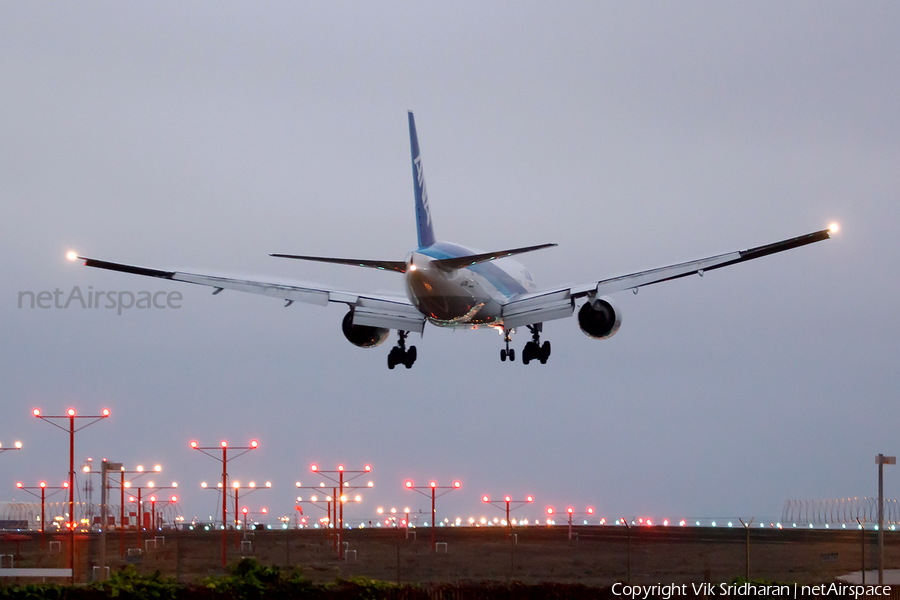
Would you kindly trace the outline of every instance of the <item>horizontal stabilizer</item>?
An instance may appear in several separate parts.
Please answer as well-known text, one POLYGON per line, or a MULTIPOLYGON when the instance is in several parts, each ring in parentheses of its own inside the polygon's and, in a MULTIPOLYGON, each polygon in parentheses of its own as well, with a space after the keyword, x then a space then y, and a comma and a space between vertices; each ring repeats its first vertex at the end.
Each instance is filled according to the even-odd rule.
POLYGON ((405 274, 407 264, 403 261, 387 261, 360 259, 349 259, 281 254, 270 254, 270 256, 275 257, 303 260, 355 266, 385 270, 391 270, 405 274))
POLYGON ((431 264, 436 267, 446 271, 450 271, 471 266, 480 263, 487 262, 545 248, 558 246, 554 243, 519 248, 473 255, 443 259, 434 260, 431 264))

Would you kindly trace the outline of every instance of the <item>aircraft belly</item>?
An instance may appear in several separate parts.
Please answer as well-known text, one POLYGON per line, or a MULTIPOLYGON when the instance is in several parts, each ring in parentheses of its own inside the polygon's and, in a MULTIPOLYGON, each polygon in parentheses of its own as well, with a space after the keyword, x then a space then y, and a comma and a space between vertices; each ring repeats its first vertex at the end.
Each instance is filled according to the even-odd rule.
POLYGON ((501 311, 499 303, 479 291, 478 286, 461 285, 457 282, 437 278, 412 276, 407 274, 407 290, 410 300, 416 307, 432 324, 443 327, 469 327, 473 325, 490 324, 500 318, 501 311))

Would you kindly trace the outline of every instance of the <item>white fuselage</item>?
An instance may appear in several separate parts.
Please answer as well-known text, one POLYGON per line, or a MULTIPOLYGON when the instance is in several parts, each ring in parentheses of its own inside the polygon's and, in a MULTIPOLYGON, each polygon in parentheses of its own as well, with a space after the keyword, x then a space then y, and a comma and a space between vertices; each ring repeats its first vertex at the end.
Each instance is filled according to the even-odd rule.
POLYGON ((433 260, 471 255, 478 252, 461 246, 444 242, 438 242, 430 246, 416 250, 407 258, 406 283, 406 292, 409 299, 430 322, 437 326, 470 328, 497 325, 500 321, 502 304, 513 296, 534 291, 536 286, 530 274, 524 266, 509 258, 500 259, 453 270, 443 270, 432 264, 433 260))

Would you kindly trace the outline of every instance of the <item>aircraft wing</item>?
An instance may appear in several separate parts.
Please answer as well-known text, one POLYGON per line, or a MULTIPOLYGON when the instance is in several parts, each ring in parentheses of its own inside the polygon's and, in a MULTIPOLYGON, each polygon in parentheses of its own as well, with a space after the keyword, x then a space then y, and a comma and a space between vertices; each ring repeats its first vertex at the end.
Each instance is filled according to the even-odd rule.
POLYGON ((502 315, 505 328, 512 328, 570 316, 574 310, 574 299, 586 296, 595 297, 629 289, 637 292, 637 288, 695 274, 702 276, 705 272, 828 239, 835 229, 831 228, 750 249, 715 256, 569 287, 533 293, 514 297, 502 307, 502 315))
POLYGON ((206 286, 214 288, 213 295, 226 289, 268 296, 285 300, 287 306, 294 302, 299 302, 324 306, 332 302, 344 303, 353 308, 353 324, 419 332, 423 332, 425 318, 406 298, 331 290, 314 286, 288 285, 174 271, 166 271, 105 261, 77 256, 86 266, 206 286))

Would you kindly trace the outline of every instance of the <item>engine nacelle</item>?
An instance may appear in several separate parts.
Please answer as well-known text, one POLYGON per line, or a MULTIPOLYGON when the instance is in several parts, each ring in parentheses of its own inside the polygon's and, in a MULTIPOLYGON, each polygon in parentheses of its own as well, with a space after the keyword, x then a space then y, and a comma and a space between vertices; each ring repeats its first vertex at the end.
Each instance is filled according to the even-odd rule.
POLYGON ((353 315, 352 309, 344 317, 342 323, 342 330, 347 340, 358 347, 369 348, 375 347, 383 343, 389 335, 390 329, 361 325, 355 325, 352 323, 353 315))
POLYGON ((581 329, 585 334, 593 339, 607 339, 613 336, 621 326, 621 313, 608 298, 603 297, 587 301, 580 309, 578 315, 578 322, 581 329))

